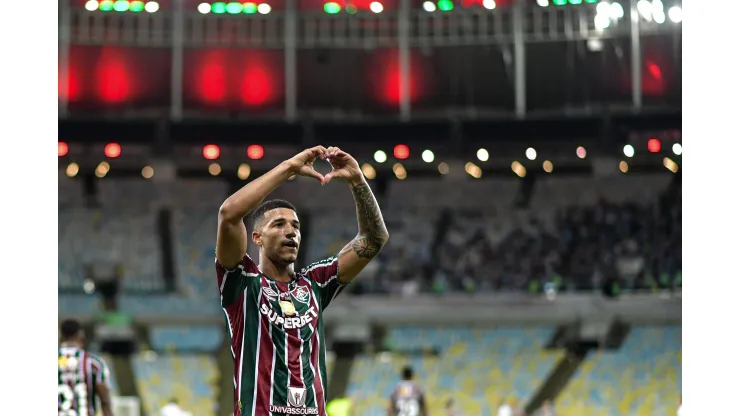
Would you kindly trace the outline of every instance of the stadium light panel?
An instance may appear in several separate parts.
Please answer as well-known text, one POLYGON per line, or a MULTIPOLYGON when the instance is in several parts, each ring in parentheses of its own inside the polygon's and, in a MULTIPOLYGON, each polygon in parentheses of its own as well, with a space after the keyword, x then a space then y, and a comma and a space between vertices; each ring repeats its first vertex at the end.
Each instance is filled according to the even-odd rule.
POLYGON ((440 174, 445 175, 449 173, 449 167, 445 162, 441 162, 438 166, 438 170, 440 174))
POLYGON ((545 7, 549 6, 549 0, 537 0, 537 4, 541 7, 545 7))
POLYGON ((623 152, 625 156, 630 158, 633 157, 635 153, 634 149, 635 148, 631 145, 628 144, 623 147, 623 152))
POLYGON ((491 10, 495 9, 497 5, 496 4, 495 0, 483 0, 482 4, 485 9, 491 10))
POLYGON ((585 0, 586 4, 587 3, 593 4, 598 2, 600 0, 585 0))
POLYGON ((114 3, 113 7, 114 11, 119 12, 125 12, 129 10, 130 4, 128 1, 124 0, 119 0, 114 3))
POLYGON ((629 171, 629 167, 627 162, 625 161, 621 161, 619 164, 619 169, 622 173, 626 173, 629 171))
POLYGON ((485 162, 489 160, 489 152, 485 149, 484 148, 480 148, 476 153, 478 160, 485 162))
POLYGON ((214 160, 219 158, 220 154, 220 149, 218 145, 212 144, 208 144, 203 147, 202 152, 203 157, 207 160, 214 160))
POLYGON ((682 145, 679 143, 675 143, 672 147, 672 149, 675 155, 681 155, 682 153, 682 145))
POLYGON ((107 158, 113 159, 118 157, 121 155, 122 151, 120 144, 116 143, 108 143, 104 148, 104 153, 107 158))
POLYGON ((677 173, 678 170, 678 166, 674 161, 667 157, 665 157, 663 161, 664 166, 673 173, 677 173))
POLYGON ((405 179, 407 176, 407 172, 404 166, 400 163, 396 163, 393 167, 393 171, 397 178, 401 180, 405 179))
POLYGON ((668 16, 672 22, 677 23, 678 23, 682 22, 682 18, 683 16, 682 12, 682 8, 678 6, 672 6, 668 11, 668 16))
POLYGON ((200 3, 197 8, 198 11, 202 14, 207 14, 211 12, 211 5, 207 3, 200 3))
POLYGON ((381 150, 377 150, 374 154, 374 160, 378 163, 383 163, 387 160, 387 156, 385 152, 381 150))
POLYGON ((384 9, 382 3, 375 1, 370 4, 370 10, 375 13, 377 14, 382 12, 384 9))
POLYGON ((574 5, 578 5, 583 3, 583 0, 568 0, 570 4, 574 5))
POLYGON ((610 14, 612 18, 616 19, 620 19, 624 17, 624 10, 621 4, 616 2, 611 4, 610 9, 610 14))
POLYGON ((101 178, 105 177, 110 170, 110 166, 107 162, 103 161, 96 167, 95 174, 98 178, 101 178))
POLYGON ((264 153, 265 153, 263 146, 256 144, 254 144, 247 147, 247 155, 250 159, 254 160, 258 160, 264 157, 264 153))
POLYGON ((579 146, 576 150, 576 154, 580 159, 584 159, 587 155, 587 151, 586 150, 583 146, 579 146))
POLYGON ((431 1, 425 1, 422 6, 425 11, 430 12, 434 12, 437 8, 437 6, 431 1))
POLYGON ((148 165, 143 167, 141 173, 143 178, 147 179, 151 179, 153 177, 154 173, 154 169, 150 166, 149 167, 148 165))
POLYGON ((226 5, 226 12, 229 14, 238 14, 242 12, 243 8, 242 4, 237 2, 231 2, 226 5))
POLYGON ((93 11, 98 10, 99 6, 99 2, 95 0, 90 0, 85 3, 85 9, 89 11, 93 11))
POLYGON ((545 160, 543 163, 543 170, 547 173, 552 173, 553 169, 553 163, 550 161, 549 160, 545 160))
POLYGON ((535 160, 537 156, 537 153, 535 149, 531 147, 529 147, 525 152, 525 156, 530 160, 535 160))
POLYGON ((376 176, 376 171, 373 166, 367 163, 364 163, 361 169, 365 177, 370 180, 374 179, 376 176))
POLYGON ((334 2, 328 2, 324 4, 324 11, 328 14, 336 14, 340 12, 341 11, 341 7, 338 3, 334 2))
POLYGON ((216 2, 211 4, 211 12, 215 14, 222 14, 226 13, 226 3, 222 2, 216 2))
POLYGON ((266 3, 263 3, 259 5, 257 9, 260 14, 269 14, 271 11, 271 7, 270 5, 266 3))
POLYGON ((258 7, 256 3, 250 2, 248 2, 243 4, 243 13, 248 14, 252 14, 257 13, 258 9, 258 7))
POLYGON ((71 162, 67 167, 65 172, 68 177, 75 177, 79 172, 79 166, 77 163, 71 162))
POLYGON ((655 138, 650 138, 647 143, 648 151, 652 153, 657 153, 661 151, 661 143, 659 139, 655 138))
POLYGON ((453 1, 449 0, 439 0, 437 4, 437 7, 442 11, 449 11, 453 10, 454 6, 454 5, 453 1))
POLYGON ((434 161, 435 156, 432 150, 427 149, 422 152, 422 160, 427 163, 430 163, 434 161))
POLYGON ((243 163, 241 163, 237 171, 237 177, 241 180, 245 180, 250 176, 251 172, 251 168, 249 164, 243 163))
POLYGON ((563 6, 567 4, 567 0, 553 0, 553 4, 555 4, 557 6, 563 6))
POLYGON ((221 166, 217 163, 213 163, 209 165, 208 169, 209 173, 213 176, 218 176, 221 172, 221 166))
POLYGON ((65 156, 68 154, 69 148, 68 144, 65 142, 58 142, 58 156, 61 157, 65 156))
POLYGON ((142 1, 137 1, 131 1, 129 11, 136 13, 139 13, 145 10, 145 3, 142 1))
POLYGON ((114 2, 111 0, 104 0, 99 3, 99 10, 102 11, 106 12, 108 11, 112 11, 113 9, 114 2))
POLYGON ((155 1, 150 1, 145 4, 145 11, 149 13, 154 13, 158 11, 160 7, 159 3, 155 1))
POLYGON ((399 144, 394 147, 393 153, 395 158, 397 159, 404 160, 408 158, 410 154, 410 150, 408 146, 403 144, 399 144))
POLYGON ((345 9, 347 13, 353 15, 357 13, 358 9, 356 5, 350 3, 346 5, 345 9))

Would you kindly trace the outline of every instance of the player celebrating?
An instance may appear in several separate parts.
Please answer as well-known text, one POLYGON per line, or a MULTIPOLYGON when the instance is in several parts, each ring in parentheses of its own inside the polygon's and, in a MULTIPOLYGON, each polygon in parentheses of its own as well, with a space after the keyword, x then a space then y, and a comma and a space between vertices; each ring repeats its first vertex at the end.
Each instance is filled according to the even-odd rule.
POLYGON ((234 357, 234 415, 326 415, 326 368, 323 311, 353 278, 373 259, 388 240, 388 233, 377 203, 355 159, 338 148, 317 146, 300 153, 251 182, 229 197, 222 205, 219 212, 216 258, 217 281, 230 332, 232 353, 234 357), (273 190, 295 174, 317 179, 324 185, 334 178, 348 182, 355 200, 359 232, 337 255, 312 264, 298 273, 293 270, 301 240, 300 224, 296 210, 289 202, 281 200, 262 202, 273 190), (254 225, 250 240, 259 247, 259 266, 246 254, 248 238, 243 218, 252 211, 254 225), (312 165, 317 160, 328 160, 333 170, 324 177, 312 165))
POLYGON ((61 325, 61 342, 58 353, 58 416, 94 416, 96 412, 96 398, 100 399, 101 409, 104 416, 113 416, 110 394, 108 384, 109 372, 108 367, 103 359, 84 350, 84 334, 81 324, 74 320, 64 320, 61 325))
POLYGON ((418 384, 413 381, 414 376, 412 367, 408 366, 402 369, 402 380, 394 389, 391 395, 388 412, 388 416, 427 416, 427 411, 426 402, 422 391, 418 384))

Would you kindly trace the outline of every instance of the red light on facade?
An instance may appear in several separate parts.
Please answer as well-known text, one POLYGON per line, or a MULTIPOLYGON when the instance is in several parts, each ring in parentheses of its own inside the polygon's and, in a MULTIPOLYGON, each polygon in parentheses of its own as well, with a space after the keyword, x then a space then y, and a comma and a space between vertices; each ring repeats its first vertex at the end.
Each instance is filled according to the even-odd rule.
POLYGON ((210 160, 214 160, 220 157, 220 147, 214 144, 208 144, 203 147, 202 154, 205 159, 210 160))
POLYGON ((109 143, 105 146, 104 151, 104 153, 106 157, 111 159, 116 158, 120 156, 122 152, 122 150, 121 146, 117 143, 109 143))
POLYGON ((67 143, 65 142, 58 142, 58 156, 61 157, 65 156, 68 154, 69 148, 67 143))
POLYGON ((652 138, 648 140, 648 144, 647 145, 649 152, 656 153, 660 152, 661 150, 661 143, 659 139, 656 138, 652 138))
POLYGON ((247 149, 247 155, 250 159, 255 160, 261 159, 264 155, 264 150, 263 146, 259 145, 250 145, 247 149))
POLYGON ((394 157, 401 160, 404 160, 408 158, 410 154, 410 150, 408 146, 407 145, 399 144, 394 147, 393 154, 394 152, 394 157))

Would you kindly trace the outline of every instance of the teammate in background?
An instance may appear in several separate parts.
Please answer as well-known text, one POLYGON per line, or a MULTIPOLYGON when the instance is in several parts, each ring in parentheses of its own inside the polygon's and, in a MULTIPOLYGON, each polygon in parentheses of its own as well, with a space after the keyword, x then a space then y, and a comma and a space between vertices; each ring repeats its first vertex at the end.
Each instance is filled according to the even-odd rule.
POLYGON ((80 323, 74 320, 64 320, 61 325, 61 340, 58 355, 58 416, 94 416, 96 412, 96 398, 99 398, 103 416, 114 416, 108 383, 109 375, 109 368, 103 359, 84 350, 84 332, 80 323))
MULTIPOLYGON (((225 200, 219 210, 216 255, 217 282, 231 337, 231 346, 234 359, 234 415, 317 415, 326 416, 326 393, 327 383, 323 313, 330 303, 378 253, 388 240, 388 233, 377 203, 355 159, 338 148, 318 146, 301 152, 248 184, 225 200), (301 241, 301 228, 296 209, 289 202, 281 200, 262 201, 274 190, 295 174, 315 178, 323 185, 336 178, 346 181, 355 200, 359 232, 337 255, 312 264, 298 273, 294 267, 301 241), (250 240, 259 247, 259 266, 247 254, 248 235, 243 219, 251 211, 254 222, 250 240), (328 160, 333 170, 324 177, 313 166, 317 160, 328 160)), ((316 187, 316 198, 322 198, 321 187, 316 187)))
POLYGON ((401 375, 403 380, 398 383, 391 394, 388 412, 388 416, 427 416, 427 408, 425 398, 423 392, 416 382, 413 381, 414 376, 412 368, 408 366, 403 368, 401 375))

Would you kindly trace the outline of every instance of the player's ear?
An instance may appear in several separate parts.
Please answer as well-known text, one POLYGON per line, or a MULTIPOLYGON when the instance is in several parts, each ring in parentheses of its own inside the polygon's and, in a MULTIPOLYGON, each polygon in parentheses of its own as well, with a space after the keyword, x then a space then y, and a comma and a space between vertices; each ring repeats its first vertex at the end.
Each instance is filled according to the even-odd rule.
POLYGON ((252 234, 252 239, 255 245, 259 246, 257 247, 262 247, 262 235, 261 233, 257 231, 253 231, 252 234))

